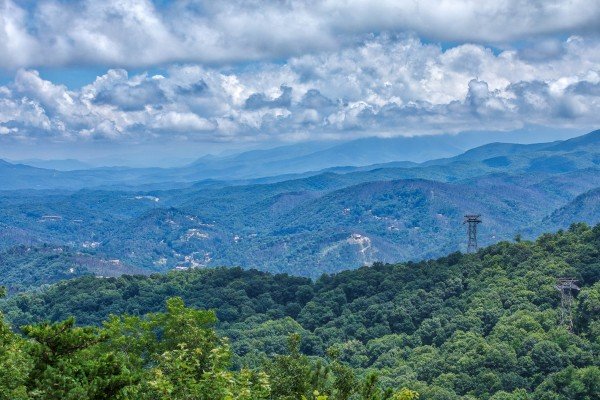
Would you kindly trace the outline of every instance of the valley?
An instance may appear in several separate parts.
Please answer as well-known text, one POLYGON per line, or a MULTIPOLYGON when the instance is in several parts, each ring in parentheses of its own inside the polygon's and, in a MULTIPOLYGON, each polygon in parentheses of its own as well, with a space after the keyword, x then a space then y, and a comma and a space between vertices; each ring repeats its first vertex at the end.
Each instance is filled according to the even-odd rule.
POLYGON ((548 229, 565 229, 573 222, 597 223, 600 219, 596 198, 600 182, 600 130, 562 142, 526 145, 488 144, 456 156, 404 167, 383 164, 342 172, 327 171, 299 178, 270 182, 201 181, 187 187, 160 188, 144 191, 112 189, 0 191, 0 249, 7 250, 14 246, 64 245, 94 257, 116 260, 125 266, 123 271, 163 272, 172 269, 199 268, 232 265, 279 273, 283 272, 315 278, 321 275, 373 263, 432 258, 466 248, 462 216, 473 211, 482 214, 484 221, 480 228, 480 241, 483 246, 520 236, 531 239, 548 229))

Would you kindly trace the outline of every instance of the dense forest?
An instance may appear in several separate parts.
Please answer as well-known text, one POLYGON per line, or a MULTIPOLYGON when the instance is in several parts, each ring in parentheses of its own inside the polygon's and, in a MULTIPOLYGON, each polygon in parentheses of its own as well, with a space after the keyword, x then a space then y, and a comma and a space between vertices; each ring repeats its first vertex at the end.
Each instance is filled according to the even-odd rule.
POLYGON ((528 399, 585 400, 598 398, 600 389, 600 228, 577 223, 566 231, 543 235, 535 241, 500 242, 473 254, 454 253, 440 259, 398 264, 380 264, 322 277, 317 280, 233 268, 197 269, 145 276, 123 276, 115 279, 86 276, 5 298, 0 305, 6 321, 0 331, 0 398, 65 398, 274 399, 412 399, 528 399), (558 276, 576 278, 581 289, 575 295, 573 333, 560 323, 560 296, 555 287, 558 276))
POLYGON ((5 287, 9 295, 64 280, 85 275, 108 276, 119 276, 125 273, 134 274, 144 274, 144 270, 89 254, 83 253, 68 246, 51 246, 46 244, 39 246, 28 246, 22 245, 13 247, 0 253, 0 285, 5 287))

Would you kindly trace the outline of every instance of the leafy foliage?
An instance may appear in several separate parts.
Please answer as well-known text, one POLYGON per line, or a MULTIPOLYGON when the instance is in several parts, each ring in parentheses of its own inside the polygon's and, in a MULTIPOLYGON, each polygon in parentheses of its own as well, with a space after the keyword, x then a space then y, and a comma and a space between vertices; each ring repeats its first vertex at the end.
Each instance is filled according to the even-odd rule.
POLYGON ((254 400, 281 399, 348 400, 355 393, 361 400, 394 399, 411 399, 416 397, 406 397, 407 388, 394 395, 390 390, 385 397, 375 397, 376 390, 363 394, 352 385, 356 379, 351 368, 335 363, 331 367, 313 363, 298 351, 299 337, 290 337, 290 355, 275 356, 263 369, 243 369, 236 371, 230 369, 231 352, 227 340, 218 336, 213 328, 216 319, 213 312, 186 308, 181 298, 169 298, 166 312, 148 314, 144 318, 128 316, 112 317, 101 327, 75 327, 73 318, 57 323, 45 323, 23 327, 24 338, 11 332, 3 322, 0 326, 0 365, 3 369, 0 381, 0 399, 143 399, 254 400))
POLYGON ((0 283, 6 286, 9 292, 15 292, 22 291, 46 284, 54 283, 62 280, 80 276, 87 274, 91 274, 82 264, 77 262, 74 254, 61 247, 47 247, 34 248, 23 246, 18 246, 0 254, 0 283))
MULTIPOLYGON (((213 374, 210 382, 217 382, 224 373, 230 393, 267 390, 271 398, 342 399, 363 399, 415 398, 417 391, 420 399, 592 399, 598 396, 600 328, 600 228, 578 224, 565 231, 542 235, 534 242, 522 240, 515 243, 502 242, 469 255, 454 253, 436 260, 390 265, 381 263, 315 280, 227 268, 173 272, 164 275, 130 276, 103 279, 84 277, 53 285, 41 291, 17 295, 3 301, 1 307, 15 326, 40 322, 48 318, 58 322, 73 314, 80 323, 102 328, 75 327, 71 321, 22 328, 26 340, 5 330, 4 346, 20 346, 33 340, 38 349, 48 345, 45 333, 49 328, 69 331, 65 341, 94 349, 97 361, 104 360, 97 374, 112 371, 111 377, 102 378, 103 385, 113 379, 157 396, 192 396, 194 388, 217 390, 199 377, 199 372, 213 374), (575 276, 581 287, 574 306, 575 334, 559 325, 559 297, 554 285, 558 276, 575 276), (185 309, 181 300, 168 300, 167 313, 161 313, 158 305, 176 295, 194 308, 185 309), (214 313, 196 309, 214 309, 220 320, 217 324, 214 313), (219 335, 229 336, 231 345, 219 335), (125 366, 130 375, 116 367, 125 366)), ((45 365, 66 369, 56 358, 52 364, 26 361, 30 352, 12 352, 6 363, 16 376, 4 390, 27 393, 27 376, 45 365)), ((81 360, 78 371, 92 368, 81 360)), ((92 350, 81 348, 77 354, 92 350)))

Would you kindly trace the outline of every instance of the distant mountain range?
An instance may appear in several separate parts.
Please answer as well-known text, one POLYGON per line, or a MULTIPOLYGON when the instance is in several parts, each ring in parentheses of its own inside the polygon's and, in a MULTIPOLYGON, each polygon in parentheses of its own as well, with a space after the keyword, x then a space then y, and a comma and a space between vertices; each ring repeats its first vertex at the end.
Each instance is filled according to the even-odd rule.
POLYGON ((543 220, 541 225, 553 228, 563 228, 574 221, 587 221, 591 223, 600 222, 600 187, 586 192, 580 195, 565 205, 559 208, 546 218, 543 220))
POLYGON ((22 164, 38 168, 46 169, 50 169, 60 171, 73 171, 77 170, 90 169, 94 167, 90 164, 74 159, 45 160, 41 159, 26 159, 24 160, 12 161, 11 164, 22 164))
MULTIPOLYGON (((119 188, 124 190, 159 189, 188 186, 192 183, 202 180, 218 180, 238 184, 262 178, 270 182, 312 175, 328 170, 342 173, 365 169, 373 169, 375 164, 381 164, 385 167, 410 167, 422 162, 456 156, 473 147, 489 143, 491 135, 473 132, 454 135, 442 135, 384 138, 373 137, 343 142, 316 142, 302 143, 262 150, 256 150, 225 156, 205 156, 186 166, 173 168, 145 168, 109 167, 93 168, 88 164, 75 160, 43 160, 33 159, 10 163, 0 160, 0 176, 4 190, 27 189, 46 189, 119 188)), ((496 143, 478 148, 480 153, 489 152, 496 155, 497 150, 507 154, 513 151, 519 152, 524 145, 505 145, 496 143)))
MULTIPOLYGON (((399 161, 368 166, 328 168, 320 172, 240 180, 203 180, 185 185, 152 184, 145 189, 122 188, 123 180, 108 178, 113 173, 128 175, 133 183, 140 170, 116 169, 77 171, 63 175, 55 171, 3 164, 0 168, 22 170, 42 181, 58 174, 62 182, 80 182, 104 184, 104 189, 0 191, 0 250, 22 244, 37 246, 43 243, 69 246, 77 251, 102 259, 118 259, 121 264, 148 271, 163 271, 174 268, 201 268, 219 265, 232 265, 315 277, 319 275, 378 261, 392 262, 432 257, 458 250, 465 250, 465 235, 461 217, 468 212, 481 213, 484 222, 480 228, 480 244, 485 245, 517 236, 532 237, 543 231, 564 228, 574 222, 600 223, 599 197, 600 183, 600 130, 583 136, 558 142, 525 145, 494 143, 475 148, 455 156, 419 163, 399 161), (96 179, 84 174, 96 173, 96 179)), ((261 157, 256 153, 235 156, 236 162, 249 162, 261 157)), ((275 155, 276 151, 269 156, 271 161, 286 154, 275 155)), ((155 169, 158 175, 170 170, 155 169)))

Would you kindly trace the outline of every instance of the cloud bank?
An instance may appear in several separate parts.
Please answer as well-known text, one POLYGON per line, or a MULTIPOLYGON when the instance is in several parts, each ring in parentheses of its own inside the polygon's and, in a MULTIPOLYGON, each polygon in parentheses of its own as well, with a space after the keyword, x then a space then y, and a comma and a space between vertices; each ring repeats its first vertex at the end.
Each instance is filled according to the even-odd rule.
POLYGON ((508 130, 530 125, 575 128, 596 128, 600 120, 600 2, 592 1, 417 1, 413 2, 348 0, 344 1, 185 1, 157 3, 142 1, 25 2, 26 7, 9 0, 0 0, 0 67, 14 72, 14 79, 0 88, 0 138, 20 141, 120 140, 137 142, 168 139, 212 142, 325 139, 443 133, 477 129, 508 130), (107 72, 83 87, 74 90, 44 79, 37 70, 44 66, 105 65, 107 72), (131 68, 162 66, 160 74, 130 73, 131 68), (443 46, 438 41, 456 43, 443 46))
POLYGON ((285 1, 209 0, 189 0, 152 2, 148 0, 26 1, 1 0, 0 5, 0 66, 17 68, 62 65, 98 64, 123 67, 144 67, 167 63, 195 63, 210 64, 287 58, 311 52, 328 51, 354 45, 366 35, 388 32, 411 32, 426 40, 502 44, 513 41, 560 34, 600 34, 600 3, 594 0, 505 0, 489 1, 467 0, 430 0, 408 1, 384 0, 289 0, 285 1))

